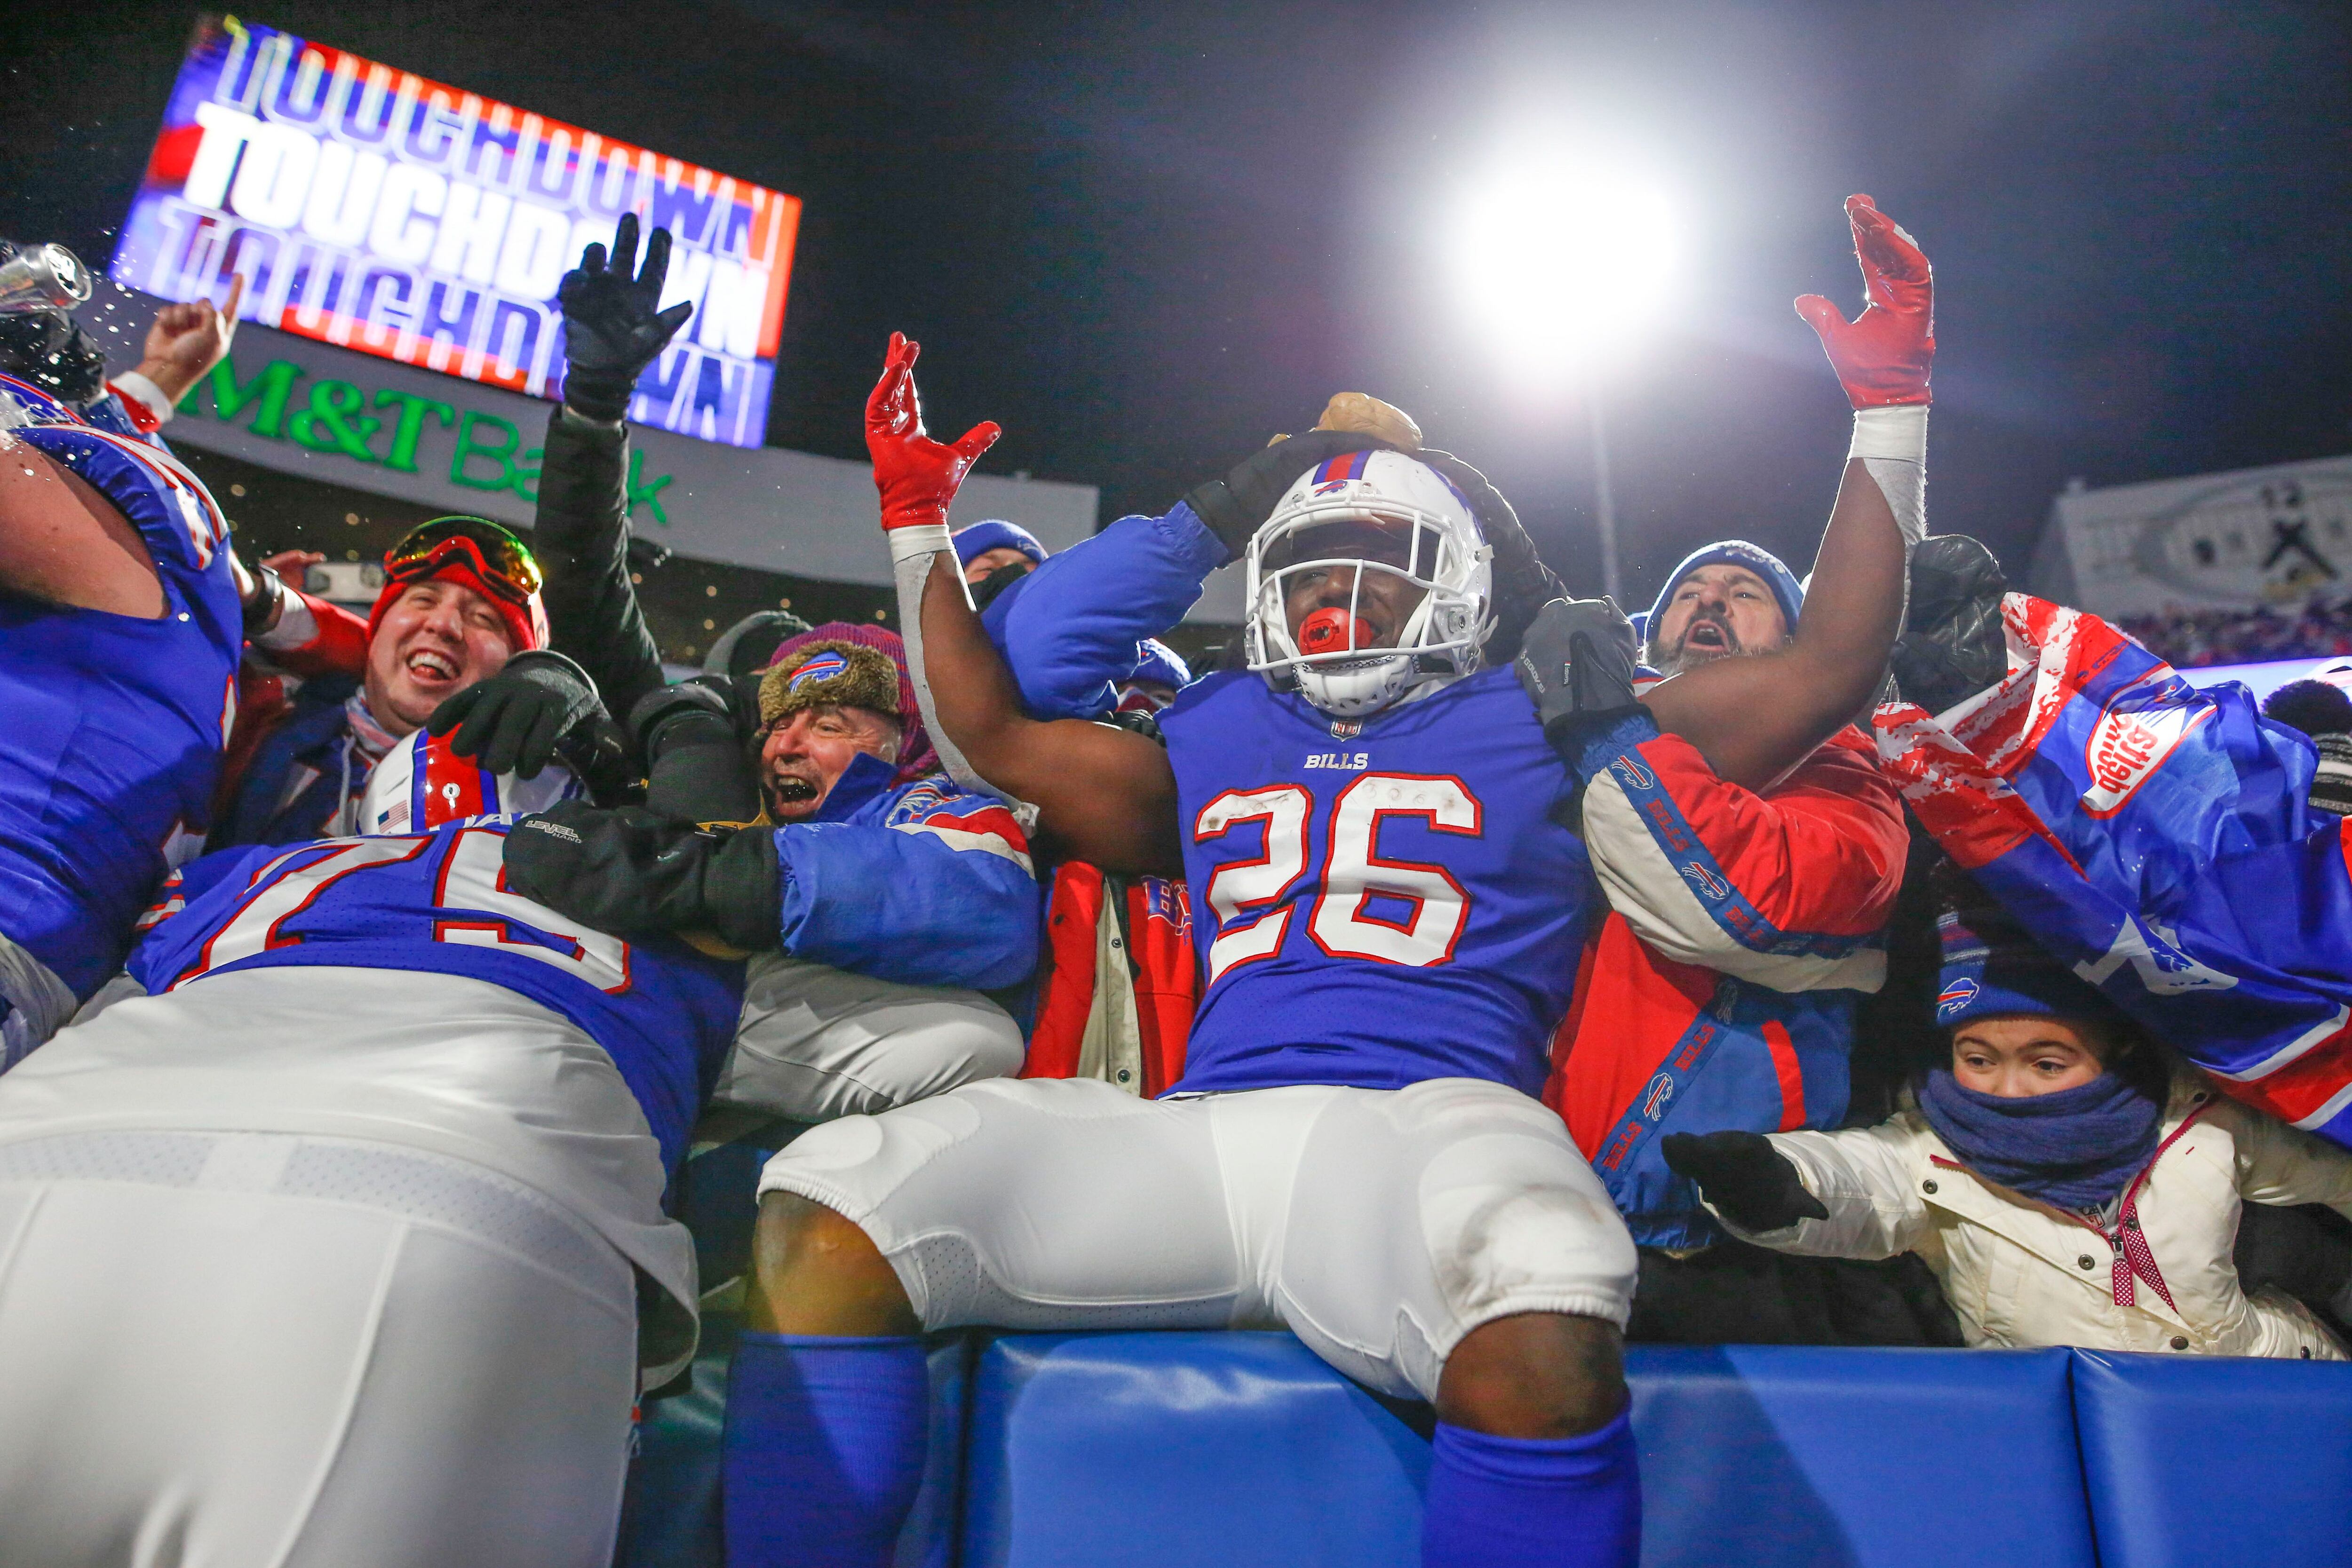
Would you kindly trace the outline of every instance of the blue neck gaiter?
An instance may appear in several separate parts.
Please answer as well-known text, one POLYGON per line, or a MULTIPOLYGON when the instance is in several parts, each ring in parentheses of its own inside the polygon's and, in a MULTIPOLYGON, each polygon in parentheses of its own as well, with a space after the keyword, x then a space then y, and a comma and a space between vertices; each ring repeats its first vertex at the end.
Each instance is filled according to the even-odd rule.
POLYGON ((1948 1068, 1930 1071, 1918 1089, 1918 1103, 1929 1124, 1964 1163, 1987 1179, 2070 1212, 2095 1211, 2119 1196, 2153 1154, 2158 1141, 2162 1103, 2114 1070, 2072 1089, 2021 1099, 1990 1095, 1960 1086, 1948 1068))

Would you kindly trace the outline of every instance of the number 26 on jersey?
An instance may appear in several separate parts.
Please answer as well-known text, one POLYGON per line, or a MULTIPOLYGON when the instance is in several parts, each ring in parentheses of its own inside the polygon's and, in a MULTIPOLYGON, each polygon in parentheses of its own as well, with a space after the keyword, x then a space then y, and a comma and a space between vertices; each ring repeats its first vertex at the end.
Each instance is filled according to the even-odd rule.
MULTIPOLYGON (((1449 962, 1469 915, 1467 896, 1459 882, 1440 865, 1382 858, 1375 852, 1381 827, 1389 817, 1420 818, 1431 831, 1475 837, 1482 832, 1480 804, 1460 779, 1448 775, 1365 773, 1340 790, 1331 805, 1323 871, 1307 919, 1307 935, 1329 956, 1424 967, 1449 962)), ((1279 784, 1249 791, 1228 791, 1204 805, 1192 827, 1196 844, 1216 839, 1244 824, 1264 823, 1263 854, 1218 866, 1204 893, 1219 933, 1209 948, 1207 983, 1212 985, 1233 966, 1277 953, 1305 898, 1291 896, 1307 871, 1308 818, 1318 803, 1303 785, 1279 784)))

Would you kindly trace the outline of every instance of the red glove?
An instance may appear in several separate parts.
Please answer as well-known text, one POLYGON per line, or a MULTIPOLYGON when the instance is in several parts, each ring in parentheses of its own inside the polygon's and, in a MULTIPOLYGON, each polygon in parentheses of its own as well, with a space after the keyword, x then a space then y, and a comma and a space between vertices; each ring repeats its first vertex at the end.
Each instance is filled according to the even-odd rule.
POLYGON ((899 332, 892 333, 884 372, 866 405, 866 435, 880 499, 882 525, 886 532, 924 525, 945 526, 949 506, 973 462, 998 440, 1002 427, 991 421, 975 426, 950 447, 928 437, 912 374, 920 346, 899 332))
POLYGON ((1935 353, 1932 271, 1929 262, 1907 232, 1877 210, 1871 196, 1855 194, 1845 201, 1869 304, 1860 318, 1849 324, 1832 301, 1815 294, 1797 299, 1794 309, 1816 331, 1853 408, 1929 404, 1929 378, 1935 353))

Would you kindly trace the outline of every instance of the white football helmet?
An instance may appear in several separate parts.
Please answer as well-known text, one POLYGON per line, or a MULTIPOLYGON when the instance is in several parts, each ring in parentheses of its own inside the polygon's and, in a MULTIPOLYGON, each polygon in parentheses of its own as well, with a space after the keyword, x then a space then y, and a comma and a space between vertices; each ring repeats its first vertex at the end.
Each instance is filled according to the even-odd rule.
POLYGON ((1483 541, 1467 500, 1436 470, 1402 454, 1375 450, 1334 457, 1293 483, 1252 540, 1246 556, 1248 667, 1279 687, 1286 676, 1313 705, 1339 718, 1359 717, 1385 708, 1423 684, 1449 682, 1479 668, 1481 643, 1492 627, 1491 547, 1483 541), (1365 649, 1356 611, 1365 573, 1387 573, 1423 591, 1391 648, 1365 649), (1409 551, 1404 567, 1353 557, 1299 556, 1299 541, 1312 530, 1349 521, 1372 523, 1393 534, 1409 551), (1301 626, 1307 648, 1291 635, 1286 604, 1288 581, 1298 573, 1338 565, 1355 569, 1348 607, 1318 610, 1301 626))
POLYGON ((363 835, 394 835, 428 832, 450 822, 495 814, 521 815, 543 811, 559 801, 583 794, 576 777, 557 763, 529 780, 513 773, 492 774, 469 759, 456 756, 448 749, 449 736, 433 738, 421 729, 394 745, 371 772, 362 801, 357 831, 363 835))

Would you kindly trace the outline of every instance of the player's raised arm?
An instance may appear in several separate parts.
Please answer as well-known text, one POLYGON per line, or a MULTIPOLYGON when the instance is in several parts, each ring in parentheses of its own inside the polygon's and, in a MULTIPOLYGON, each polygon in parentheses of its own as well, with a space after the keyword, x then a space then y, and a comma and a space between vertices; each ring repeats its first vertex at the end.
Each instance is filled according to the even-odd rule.
POLYGON ((1798 311, 1816 330, 1856 413, 1853 444, 1798 625, 1787 647, 1754 658, 1717 660, 1653 688, 1643 697, 1659 727, 1691 741, 1721 776, 1754 789, 1777 778, 1862 710, 1878 690, 1904 612, 1906 547, 1924 536, 1924 455, 1934 340, 1932 272, 1927 259, 1909 235, 1861 195, 1845 203, 1870 303, 1853 323, 1827 299, 1809 295, 1795 301, 1798 311))
POLYGON ((920 647, 935 737, 958 763, 998 790, 1037 807, 1039 826, 1063 852, 1111 870, 1175 872, 1179 867, 1173 774, 1160 745, 1129 732, 1083 720, 1040 721, 1025 716, 1013 679, 974 611, 950 540, 946 510, 966 472, 1001 433, 992 422, 976 426, 952 446, 936 442, 925 431, 912 372, 920 346, 894 332, 882 376, 866 405, 866 437, 895 566, 903 573, 929 562, 918 619, 905 629, 920 647))

